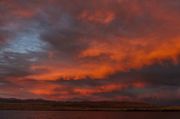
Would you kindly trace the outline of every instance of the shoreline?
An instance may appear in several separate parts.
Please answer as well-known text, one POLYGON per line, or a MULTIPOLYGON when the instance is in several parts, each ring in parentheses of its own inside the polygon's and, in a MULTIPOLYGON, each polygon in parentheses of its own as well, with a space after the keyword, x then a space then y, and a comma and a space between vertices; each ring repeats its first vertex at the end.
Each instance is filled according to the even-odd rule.
POLYGON ((154 112, 173 111, 180 111, 180 106, 133 106, 129 105, 125 106, 117 105, 119 106, 109 105, 98 105, 94 104, 89 105, 84 104, 84 105, 79 104, 79 105, 75 103, 73 104, 55 104, 57 103, 49 104, 43 103, 39 104, 27 103, 0 103, 0 110, 4 110, 11 111, 9 110, 22 111, 116 111, 129 112, 136 111, 141 112, 145 111, 150 112, 154 112))

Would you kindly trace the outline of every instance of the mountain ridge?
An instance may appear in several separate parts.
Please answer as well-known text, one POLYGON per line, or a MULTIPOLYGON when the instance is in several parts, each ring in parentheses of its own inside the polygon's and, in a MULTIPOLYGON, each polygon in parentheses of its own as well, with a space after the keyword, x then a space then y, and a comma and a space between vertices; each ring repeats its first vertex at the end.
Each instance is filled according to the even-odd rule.
POLYGON ((76 101, 72 102, 68 101, 56 101, 40 99, 25 99, 7 98, 0 98, 0 110, 26 110, 45 111, 180 111, 180 106, 163 106, 145 103, 143 102, 138 102, 118 101, 99 101, 95 102, 91 101, 76 101))

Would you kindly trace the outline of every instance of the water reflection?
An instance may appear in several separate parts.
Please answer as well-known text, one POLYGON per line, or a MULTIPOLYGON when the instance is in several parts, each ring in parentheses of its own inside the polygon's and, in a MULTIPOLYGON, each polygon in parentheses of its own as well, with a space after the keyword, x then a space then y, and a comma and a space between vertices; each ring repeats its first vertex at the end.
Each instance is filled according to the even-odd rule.
POLYGON ((87 111, 53 111, 55 112, 47 111, 36 111, 38 112, 30 111, 0 111, 0 119, 152 119, 156 118, 161 119, 180 119, 180 112, 105 112, 97 111, 99 112, 87 111))

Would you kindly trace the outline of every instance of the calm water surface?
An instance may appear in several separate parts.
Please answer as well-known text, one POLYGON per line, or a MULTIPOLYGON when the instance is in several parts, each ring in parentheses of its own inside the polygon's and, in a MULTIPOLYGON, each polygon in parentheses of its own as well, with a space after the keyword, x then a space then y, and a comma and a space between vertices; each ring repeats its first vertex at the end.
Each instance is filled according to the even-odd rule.
POLYGON ((157 119, 180 119, 180 112, 106 112, 100 111, 96 112, 90 111, 53 111, 0 111, 0 119, 157 119))

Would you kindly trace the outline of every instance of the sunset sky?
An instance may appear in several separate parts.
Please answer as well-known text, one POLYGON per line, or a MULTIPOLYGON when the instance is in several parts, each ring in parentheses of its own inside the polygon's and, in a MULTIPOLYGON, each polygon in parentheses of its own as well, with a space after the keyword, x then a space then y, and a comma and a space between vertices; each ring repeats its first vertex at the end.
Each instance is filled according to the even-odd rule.
POLYGON ((7 98, 34 99, 39 98, 51 100, 68 101, 138 101, 157 103, 174 104, 180 104, 180 0, 0 0, 0 98, 7 98))

